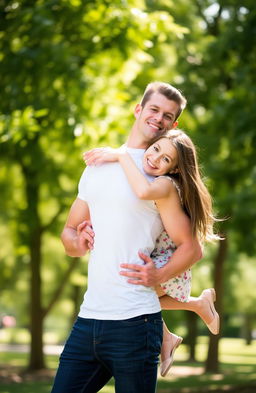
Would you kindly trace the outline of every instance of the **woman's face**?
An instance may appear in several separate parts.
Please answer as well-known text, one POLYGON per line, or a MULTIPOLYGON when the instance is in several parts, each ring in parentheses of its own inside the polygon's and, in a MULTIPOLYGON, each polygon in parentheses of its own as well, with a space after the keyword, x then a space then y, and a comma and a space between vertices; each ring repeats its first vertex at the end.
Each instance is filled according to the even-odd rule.
POLYGON ((173 145, 170 139, 163 137, 156 142, 148 148, 144 154, 143 159, 143 168, 146 173, 152 176, 158 176, 167 174, 168 172, 175 171, 175 168, 177 168, 178 159, 177 150, 173 145))

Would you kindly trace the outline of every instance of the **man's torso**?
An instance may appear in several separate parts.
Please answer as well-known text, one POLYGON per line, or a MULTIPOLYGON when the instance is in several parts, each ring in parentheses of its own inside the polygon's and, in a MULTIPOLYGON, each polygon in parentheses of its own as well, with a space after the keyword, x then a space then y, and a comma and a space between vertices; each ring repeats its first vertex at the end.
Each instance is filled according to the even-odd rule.
MULTIPOLYGON (((88 288, 80 312, 79 316, 87 318, 104 319, 127 319, 141 314, 158 312, 160 308, 158 299, 153 289, 144 286, 127 283, 127 278, 119 275, 120 263, 142 263, 138 256, 138 251, 141 250, 149 254, 154 249, 155 241, 163 227, 155 205, 153 201, 144 201, 137 198, 131 188, 119 163, 103 164, 98 167, 88 167, 80 180, 78 197, 86 201, 89 207, 91 219, 95 235, 94 249, 90 256, 88 271, 88 288)), ((142 160, 143 150, 129 148, 129 152, 140 169, 142 160)))

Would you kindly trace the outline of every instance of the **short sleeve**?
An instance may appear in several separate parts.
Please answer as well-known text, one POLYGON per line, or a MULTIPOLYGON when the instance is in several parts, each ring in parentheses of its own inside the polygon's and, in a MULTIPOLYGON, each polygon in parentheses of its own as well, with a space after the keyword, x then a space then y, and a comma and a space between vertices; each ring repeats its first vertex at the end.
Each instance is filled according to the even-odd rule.
POLYGON ((88 181, 87 176, 88 178, 88 166, 83 172, 80 179, 78 186, 78 193, 77 197, 82 200, 86 202, 87 200, 87 194, 88 184, 87 186, 88 181))

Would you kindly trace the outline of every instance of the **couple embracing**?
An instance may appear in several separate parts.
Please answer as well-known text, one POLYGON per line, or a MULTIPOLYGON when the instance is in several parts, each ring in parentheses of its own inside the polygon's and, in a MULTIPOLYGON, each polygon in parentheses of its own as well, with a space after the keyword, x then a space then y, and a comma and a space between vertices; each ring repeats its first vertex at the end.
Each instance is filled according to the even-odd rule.
POLYGON ((191 266, 202 257, 202 243, 217 238, 213 231, 214 218, 212 212, 211 198, 201 178, 194 144, 186 133, 177 129, 177 119, 186 105, 186 100, 178 89, 164 82, 153 82, 147 86, 140 104, 136 105, 134 112, 135 120, 126 144, 117 149, 104 148, 91 150, 84 155, 87 166, 80 180, 78 195, 72 206, 62 234, 62 240, 67 254, 74 257, 82 256, 89 250, 88 285, 79 314, 61 355, 52 393, 96 393, 114 376, 116 393, 154 393, 156 389, 158 359, 161 352, 160 374, 165 377, 172 364, 174 352, 183 339, 167 330, 161 316, 161 309, 178 309, 194 311, 201 317, 213 334, 217 334, 219 330, 219 317, 214 307, 215 289, 205 289, 199 297, 191 297, 191 266))

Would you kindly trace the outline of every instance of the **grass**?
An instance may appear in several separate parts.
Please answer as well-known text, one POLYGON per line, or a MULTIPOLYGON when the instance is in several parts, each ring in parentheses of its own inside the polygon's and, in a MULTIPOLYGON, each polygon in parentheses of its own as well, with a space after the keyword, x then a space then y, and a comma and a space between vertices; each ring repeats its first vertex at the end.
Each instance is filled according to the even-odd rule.
MULTIPOLYGON (((206 355, 208 337, 199 337, 196 351, 196 356, 199 361, 195 363, 186 361, 187 354, 185 345, 181 345, 177 351, 175 363, 170 374, 167 378, 158 378, 158 393, 183 392, 193 391, 194 392, 209 392, 215 389, 222 391, 226 390, 229 386, 249 386, 253 384, 256 392, 256 364, 255 360, 256 348, 256 340, 249 346, 245 345, 243 340, 239 339, 232 339, 222 338, 220 345, 220 373, 216 374, 209 374, 204 372, 204 362, 206 355)), ((53 376, 58 362, 58 356, 46 356, 46 361, 50 371, 47 377, 41 375, 37 378, 28 380, 20 378, 19 371, 27 365, 28 354, 24 353, 19 353, 3 352, 1 356, 0 371, 3 376, 5 371, 13 374, 13 381, 5 382, 4 376, 0 388, 0 393, 49 393, 51 389, 53 376)), ((114 393, 114 384, 112 379, 101 391, 101 393, 114 393)))

